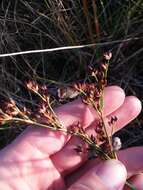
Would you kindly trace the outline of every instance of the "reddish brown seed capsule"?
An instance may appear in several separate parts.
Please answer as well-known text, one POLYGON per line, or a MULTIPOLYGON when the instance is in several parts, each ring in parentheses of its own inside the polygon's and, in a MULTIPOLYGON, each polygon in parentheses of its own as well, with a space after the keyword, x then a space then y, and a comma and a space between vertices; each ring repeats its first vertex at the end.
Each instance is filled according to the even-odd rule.
POLYGON ((39 88, 38 84, 34 81, 29 81, 26 83, 26 87, 30 90, 36 92, 38 92, 39 88))
POLYGON ((109 61, 112 57, 112 53, 110 52, 106 52, 108 53, 104 53, 104 55, 103 55, 106 60, 109 61))

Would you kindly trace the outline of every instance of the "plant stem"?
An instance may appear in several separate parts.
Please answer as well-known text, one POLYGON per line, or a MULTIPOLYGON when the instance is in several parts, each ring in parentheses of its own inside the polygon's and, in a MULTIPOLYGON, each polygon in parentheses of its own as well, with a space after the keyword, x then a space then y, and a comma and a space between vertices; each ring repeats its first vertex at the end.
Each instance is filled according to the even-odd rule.
POLYGON ((25 123, 30 124, 35 126, 47 128, 55 131, 60 131, 70 135, 73 135, 78 137, 88 144, 88 145, 93 147, 95 148, 95 152, 98 154, 99 153, 101 153, 103 159, 104 158, 106 160, 111 159, 113 159, 101 149, 100 146, 99 146, 92 141, 89 136, 79 132, 74 132, 67 129, 61 126, 58 125, 60 124, 55 124, 52 126, 48 125, 33 121, 33 120, 28 119, 28 120, 20 118, 18 118, 14 117, 12 120, 12 121, 25 123))
POLYGON ((134 186, 127 181, 126 182, 125 184, 131 189, 129 190, 137 190, 134 186))

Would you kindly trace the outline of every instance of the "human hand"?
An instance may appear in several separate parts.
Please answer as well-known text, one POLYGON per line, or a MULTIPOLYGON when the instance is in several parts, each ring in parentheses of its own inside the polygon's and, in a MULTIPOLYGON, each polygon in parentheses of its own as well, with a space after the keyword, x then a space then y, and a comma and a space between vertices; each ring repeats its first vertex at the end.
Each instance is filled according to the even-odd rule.
MULTIPOLYGON (((87 155, 83 154, 77 154, 74 149, 78 144, 83 143, 79 138, 67 136, 67 135, 60 132, 54 132, 48 129, 42 128, 35 128, 33 127, 26 130, 12 143, 0 152, 0 186, 2 190, 51 190, 49 189, 62 190, 66 189, 71 190, 90 190, 94 189, 101 190, 116 190, 127 189, 127 187, 123 188, 127 175, 133 183, 137 185, 138 190, 143 189, 143 178, 142 174, 136 175, 135 174, 142 172, 143 168, 143 148, 133 148, 125 150, 119 152, 119 159, 122 163, 116 160, 113 160, 102 162, 98 159, 92 160, 87 162, 87 155), (125 166, 127 168, 126 172, 125 166)), ((105 88, 105 93, 104 102, 105 100, 104 112, 105 116, 109 118, 116 115, 118 119, 115 131, 119 130, 127 124, 137 116, 141 109, 141 105, 138 99, 134 97, 125 97, 123 90, 118 87, 113 86, 105 88)), ((79 99, 73 102, 56 109, 55 111, 60 121, 65 127, 69 126, 79 120, 86 129, 88 133, 92 133, 92 129, 96 127, 94 121, 97 117, 97 115, 93 109, 83 104, 79 99)), ((110 135, 110 127, 108 130, 110 135)))

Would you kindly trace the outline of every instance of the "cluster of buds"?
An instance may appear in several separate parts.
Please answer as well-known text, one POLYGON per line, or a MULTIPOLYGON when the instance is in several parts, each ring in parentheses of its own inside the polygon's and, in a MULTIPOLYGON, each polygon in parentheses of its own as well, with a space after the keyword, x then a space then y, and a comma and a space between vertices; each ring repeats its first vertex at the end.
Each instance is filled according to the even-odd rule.
POLYGON ((107 53, 104 53, 104 54, 101 60, 97 63, 96 68, 92 66, 89 66, 88 70, 89 69, 88 73, 89 71, 89 76, 93 77, 95 80, 95 81, 99 87, 99 88, 103 90, 103 87, 107 85, 107 73, 109 65, 109 62, 112 56, 111 52, 107 53))
POLYGON ((26 86, 30 91, 37 92, 39 91, 39 85, 34 81, 28 81, 27 83, 26 81, 26 86))
POLYGON ((78 83, 74 85, 75 90, 79 92, 81 96, 83 103, 84 103, 88 105, 93 106, 96 111, 98 112, 100 111, 101 113, 102 107, 101 103, 102 104, 103 89, 102 91, 101 88, 98 87, 96 83, 78 83))
POLYGON ((71 125, 68 129, 68 133, 78 136, 83 140, 84 144, 83 143, 78 145, 74 148, 76 152, 80 154, 84 154, 88 155, 89 160, 92 157, 96 157, 96 148, 94 148, 98 146, 96 139, 96 138, 93 134, 89 135, 86 132, 86 131, 78 121, 78 123, 71 125))
POLYGON ((110 53, 105 53, 103 57, 100 61, 100 64, 98 64, 97 68, 93 67, 94 66, 89 66, 88 72, 90 77, 92 77, 92 80, 88 82, 78 83, 73 85, 74 89, 79 92, 82 96, 82 98, 83 102, 87 104, 92 105, 94 104, 94 108, 96 103, 96 110, 100 110, 101 112, 102 107, 101 102, 102 104, 103 92, 104 88, 107 84, 107 74, 109 63, 110 58, 111 60, 112 54, 110 53))
POLYGON ((2 125, 6 123, 12 119, 12 116, 8 115, 9 114, 4 113, 2 109, 0 109, 0 124, 2 125))
POLYGON ((107 138, 104 131, 103 126, 103 122, 102 121, 98 121, 96 124, 96 126, 94 130, 95 130, 96 136, 96 140, 98 144, 103 144, 107 139, 107 138))
POLYGON ((34 115, 35 116, 34 121, 35 119, 41 122, 43 121, 44 122, 45 120, 46 124, 50 125, 55 128, 53 129, 61 128, 61 126, 52 108, 50 104, 50 94, 48 93, 48 89, 46 85, 40 85, 37 83, 33 81, 30 81, 26 83, 26 86, 28 89, 29 90, 36 94, 40 99, 38 106, 36 110, 36 113, 32 115, 34 115))
POLYGON ((41 117, 43 121, 45 120, 47 124, 54 126, 56 123, 56 127, 57 126, 56 122, 57 124, 57 119, 55 115, 53 113, 49 108, 49 107, 48 103, 44 102, 41 102, 39 105, 37 111, 36 109, 37 114, 35 114, 38 120, 39 118, 41 122, 41 117))
POLYGON ((0 124, 5 124, 11 121, 14 116, 18 115, 19 111, 19 109, 18 109, 14 100, 10 99, 9 101, 3 103, 1 108, 0 111, 0 124))
POLYGON ((20 108, 16 105, 16 102, 12 99, 10 99, 10 100, 3 103, 0 110, 0 124, 4 124, 13 122, 15 119, 15 118, 19 119, 21 118, 26 120, 27 121, 29 120, 30 123, 29 117, 31 113, 30 110, 29 110, 24 106, 20 108))
MULTIPOLYGON (((75 148, 76 152, 82 154, 87 154, 89 159, 94 158, 98 156, 103 159, 114 158, 116 157, 116 151, 118 151, 121 147, 121 141, 119 137, 113 137, 115 138, 110 137, 110 143, 109 143, 107 135, 105 133, 103 125, 104 127, 104 125, 102 121, 97 121, 95 124, 94 133, 89 135, 87 133, 80 123, 77 123, 72 125, 68 128, 68 132, 72 135, 80 136, 80 137, 85 143, 86 144, 79 145, 75 148)), ((116 116, 110 119, 111 124, 114 118, 115 119, 113 123, 114 123, 114 125, 117 120, 116 116)))
POLYGON ((9 100, 4 102, 1 104, 0 115, 0 124, 11 123, 16 122, 28 124, 32 124, 36 125, 41 118, 46 118, 45 121, 53 126, 55 126, 55 122, 57 127, 57 120, 52 109, 50 105, 50 97, 48 94, 48 90, 46 86, 45 85, 41 86, 37 83, 33 81, 30 81, 26 83, 26 85, 27 89, 31 91, 40 97, 40 102, 35 110, 30 110, 24 106, 22 105, 17 105, 17 103, 12 99, 9 100))
POLYGON ((79 135, 83 136, 87 135, 85 130, 82 126, 80 122, 76 122, 78 123, 75 123, 68 127, 68 132, 72 134, 81 134, 79 135))
POLYGON ((12 99, 11 99, 8 101, 3 103, 2 105, 2 109, 4 113, 10 116, 13 116, 18 115, 19 111, 19 110, 16 105, 16 102, 12 99))
POLYGON ((108 123, 111 128, 117 121, 119 119, 115 116, 112 116, 110 120, 109 119, 108 123))
POLYGON ((29 81, 27 82, 26 83, 26 88, 32 92, 36 94, 46 102, 49 101, 49 96, 48 89, 46 85, 39 85, 37 82, 33 81, 29 81))

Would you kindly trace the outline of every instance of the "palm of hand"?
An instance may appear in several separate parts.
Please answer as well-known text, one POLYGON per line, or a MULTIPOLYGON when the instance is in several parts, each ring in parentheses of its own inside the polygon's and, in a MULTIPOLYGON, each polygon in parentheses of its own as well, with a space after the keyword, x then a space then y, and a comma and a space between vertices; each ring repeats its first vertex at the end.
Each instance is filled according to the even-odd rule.
MULTIPOLYGON (((77 154, 74 149, 75 146, 82 142, 81 140, 74 137, 71 138, 68 136, 59 132, 53 132, 47 129, 43 129, 39 128, 35 129, 32 128, 28 129, 10 145, 1 151, 1 161, 0 170, 3 174, 1 179, 8 181, 9 189, 22 190, 48 190, 52 189, 59 190, 63 190, 68 188, 67 186, 72 189, 72 184, 83 176, 83 181, 87 180, 86 187, 90 183, 91 188, 96 187, 97 189, 97 183, 103 189, 109 189, 107 188, 114 184, 108 184, 104 185, 104 179, 102 183, 102 173, 100 177, 101 179, 101 185, 98 179, 94 180, 93 184, 87 178, 92 179, 91 170, 96 170, 100 161, 96 160, 86 163, 81 169, 77 170, 86 160, 86 155, 82 154, 77 154), (72 175, 67 178, 65 177, 73 171, 72 175)), ((119 130, 137 116, 141 109, 140 102, 134 97, 129 97, 125 98, 123 91, 117 87, 109 87, 105 89, 105 104, 104 111, 105 115, 109 118, 116 115, 118 119, 117 125, 115 131, 119 130)), ((56 112, 61 121, 66 128, 76 121, 80 121, 87 130, 88 133, 93 133, 94 121, 97 117, 97 116, 93 109, 88 107, 83 104, 78 100, 57 109, 56 112)), ((124 163, 125 156, 130 155, 130 150, 126 151, 128 152, 123 151, 119 156, 124 163)), ((84 189, 82 182, 82 180, 79 180, 78 189, 84 189), (80 188, 80 183, 82 184, 80 188)), ((134 173, 133 169, 129 168, 131 176, 134 173)), ((109 133, 110 135, 110 128, 109 133)))

